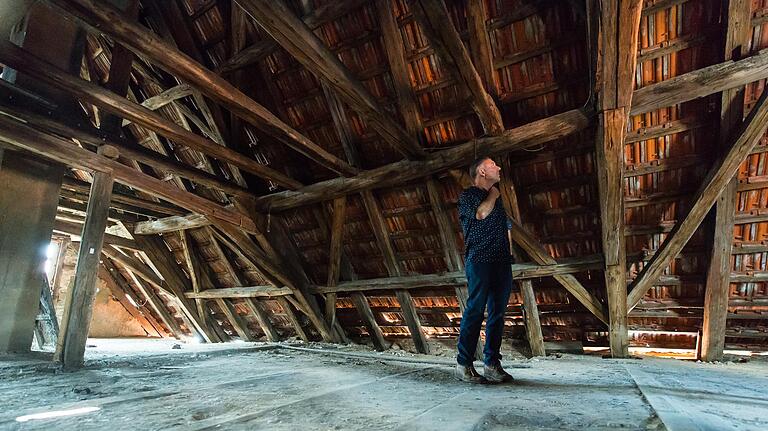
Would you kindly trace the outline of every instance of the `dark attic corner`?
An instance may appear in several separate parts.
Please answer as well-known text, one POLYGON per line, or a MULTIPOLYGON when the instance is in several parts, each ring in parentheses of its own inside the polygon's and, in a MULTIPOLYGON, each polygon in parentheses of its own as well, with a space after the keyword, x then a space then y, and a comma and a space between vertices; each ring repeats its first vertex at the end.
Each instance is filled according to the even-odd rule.
POLYGON ((768 91, 768 1, 731 0, 1 0, 0 5, 0 407, 0 430, 570 430, 768 430, 768 91))

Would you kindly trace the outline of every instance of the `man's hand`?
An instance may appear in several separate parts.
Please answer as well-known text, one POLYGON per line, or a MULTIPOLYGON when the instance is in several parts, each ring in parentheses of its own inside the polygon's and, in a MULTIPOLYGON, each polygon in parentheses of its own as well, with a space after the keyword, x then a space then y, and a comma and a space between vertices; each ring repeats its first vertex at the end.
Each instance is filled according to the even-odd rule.
POLYGON ((485 219, 493 210, 495 206, 496 201, 500 195, 500 192, 497 187, 494 186, 490 188, 488 195, 478 207, 476 214, 476 219, 481 220, 485 219))

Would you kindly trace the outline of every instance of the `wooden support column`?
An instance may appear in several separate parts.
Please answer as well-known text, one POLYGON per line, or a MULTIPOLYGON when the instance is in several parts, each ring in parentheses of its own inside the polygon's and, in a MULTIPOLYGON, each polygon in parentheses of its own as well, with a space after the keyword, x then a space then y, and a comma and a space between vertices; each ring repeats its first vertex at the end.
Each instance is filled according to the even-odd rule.
MULTIPOLYGON (((733 242, 733 231, 738 180, 734 177, 729 182, 716 203, 714 233, 706 284, 700 358, 704 361, 714 361, 722 359, 725 341, 731 266, 731 250, 733 242)), ((729 0, 726 14, 727 26, 724 44, 724 61, 738 60, 747 53, 752 32, 751 17, 751 2, 747 0, 729 0)), ((729 136, 738 126, 743 119, 744 97, 744 87, 739 87, 722 92, 721 100, 719 142, 725 145, 729 136)), ((727 147, 720 150, 727 151, 727 147)))
POLYGON ((85 223, 81 237, 81 244, 78 257, 73 288, 68 291, 62 318, 61 332, 54 359, 61 362, 65 370, 73 370, 82 367, 90 322, 92 314, 100 258, 114 178, 111 172, 94 172, 85 223))
POLYGON ((382 331, 370 307, 370 305, 365 295, 360 292, 352 292, 350 296, 368 331, 372 342, 376 350, 381 351, 387 350, 390 345, 385 339, 382 331))
POLYGON ((679 253, 694 233, 718 198, 736 173, 740 164, 762 138, 768 126, 768 90, 761 96, 747 117, 731 136, 728 141, 728 152, 718 158, 710 169, 699 189, 693 197, 692 204, 684 218, 676 224, 664 242, 632 283, 628 299, 628 309, 630 310, 636 306, 669 264, 679 253))
MULTIPOLYGON (((327 284, 330 286, 336 286, 339 280, 340 267, 343 242, 343 232, 346 209, 346 197, 338 197, 333 202, 333 218, 331 230, 331 235, 327 284)), ((336 293, 330 293, 326 295, 326 311, 325 316, 329 326, 334 327, 336 320, 336 293)))
POLYGON ((628 356, 626 262, 624 227, 624 178, 624 140, 627 130, 628 114, 631 104, 638 47, 638 37, 642 5, 642 0, 621 0, 604 3, 595 10, 599 18, 598 34, 600 50, 597 57, 597 67, 602 80, 597 86, 599 108, 595 158, 597 168, 603 253, 605 257, 604 274, 608 300, 609 322, 609 338, 612 356, 620 358, 628 356))

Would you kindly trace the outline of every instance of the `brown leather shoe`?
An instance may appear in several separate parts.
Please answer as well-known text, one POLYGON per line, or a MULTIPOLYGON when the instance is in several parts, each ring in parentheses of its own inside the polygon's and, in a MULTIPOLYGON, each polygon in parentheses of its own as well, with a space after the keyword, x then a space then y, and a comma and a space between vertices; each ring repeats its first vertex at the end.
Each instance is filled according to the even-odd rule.
POLYGON ((515 379, 503 369, 499 363, 495 365, 484 365, 484 376, 487 381, 494 383, 503 383, 510 382, 515 379))
POLYGON ((470 383, 481 384, 487 384, 488 382, 485 377, 479 374, 475 369, 473 365, 465 366, 457 364, 456 371, 456 376, 459 380, 470 383))

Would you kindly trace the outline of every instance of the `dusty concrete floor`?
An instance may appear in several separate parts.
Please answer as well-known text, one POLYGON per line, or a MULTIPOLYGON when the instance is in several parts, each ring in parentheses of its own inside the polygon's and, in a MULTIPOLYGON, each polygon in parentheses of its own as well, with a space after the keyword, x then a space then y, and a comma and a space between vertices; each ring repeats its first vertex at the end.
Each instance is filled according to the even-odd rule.
MULTIPOLYGON (((449 430, 712 429, 768 430, 768 364, 754 361, 746 364, 700 364, 669 360, 617 360, 569 355, 530 360, 510 360, 505 363, 517 380, 511 385, 469 386, 453 380, 451 360, 396 352, 403 359, 433 363, 406 363, 392 360, 392 354, 364 353, 373 359, 273 348, 255 343, 238 343, 223 345, 182 345, 182 349, 171 349, 173 342, 165 340, 143 340, 117 343, 113 340, 91 340, 87 356, 87 369, 74 373, 61 373, 40 354, 36 357, 0 357, 0 429, 115 430, 217 429, 322 430, 449 430), (78 414, 44 419, 29 419, 24 416, 52 412, 56 414, 78 414)), ((350 351, 360 355, 361 348, 314 345, 330 352, 350 351)))

